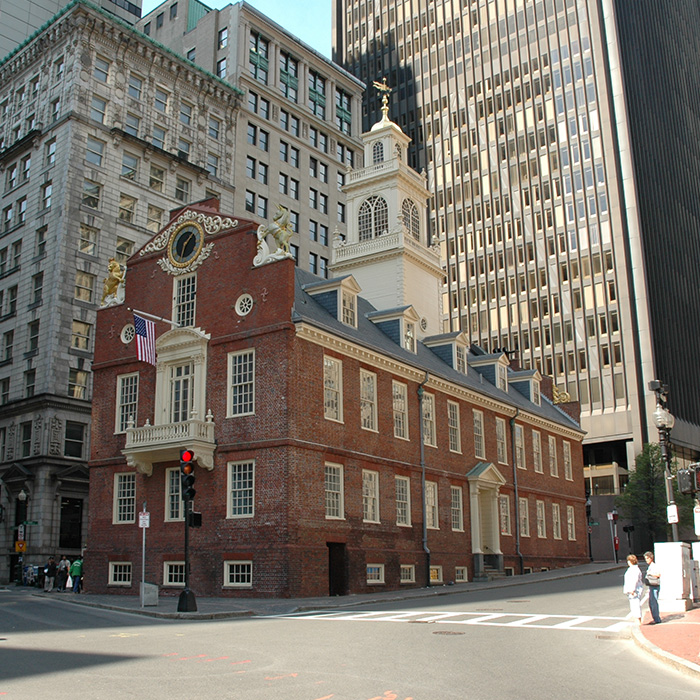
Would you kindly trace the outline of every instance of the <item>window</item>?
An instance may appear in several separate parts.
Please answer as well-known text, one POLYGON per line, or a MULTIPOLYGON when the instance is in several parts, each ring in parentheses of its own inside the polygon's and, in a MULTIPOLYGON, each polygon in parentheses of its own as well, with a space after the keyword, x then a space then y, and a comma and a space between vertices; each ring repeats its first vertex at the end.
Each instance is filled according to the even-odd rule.
POLYGON ((397 476, 395 478, 396 506, 396 524, 400 526, 411 526, 410 482, 409 477, 397 476))
POLYGON ((190 158, 191 143, 183 138, 179 138, 178 143, 178 157, 182 159, 189 160, 190 158))
POLYGON ((151 164, 150 168, 149 185, 151 189, 157 192, 164 192, 165 171, 162 167, 152 164, 151 164))
POLYGON ((147 215, 146 228, 153 233, 157 233, 160 229, 162 225, 164 210, 149 203, 147 211, 147 215))
POLYGON ((76 280, 74 296, 75 299, 91 303, 93 302, 95 280, 95 276, 82 271, 76 271, 76 280))
POLYGON ((5 378, 0 381, 0 404, 4 405, 9 402, 10 386, 10 378, 5 378))
POLYGON ((224 588, 252 588, 253 584, 252 576, 253 572, 253 565, 252 561, 224 561, 224 588))
POLYGON ((438 488, 436 482, 425 481, 426 512, 426 526, 430 529, 439 529, 438 498, 438 488))
POLYGON ((520 535, 524 537, 530 537, 529 514, 529 502, 527 498, 519 498, 520 531, 520 535))
POLYGON ((227 74, 227 61, 226 57, 225 57, 217 61, 216 66, 216 74, 220 79, 224 79, 227 74))
POLYGON ((542 453, 541 444, 541 435, 539 431, 533 430, 532 433, 533 453, 534 471, 537 473, 543 473, 542 453))
POLYGON ((35 249, 37 257, 45 255, 46 235, 48 228, 47 226, 42 226, 41 228, 37 229, 36 233, 35 242, 35 249))
POLYGON ((42 185, 41 190, 41 209, 47 209, 51 207, 52 189, 52 183, 53 182, 49 181, 42 185))
POLYGON ((328 519, 344 519, 344 490, 343 469, 342 465, 325 463, 325 517, 328 519))
POLYGON ((118 219, 126 223, 133 223, 134 220, 136 204, 137 200, 131 196, 121 193, 120 197, 118 215, 118 219))
POLYGON ((131 420, 136 426, 138 419, 138 398, 139 376, 137 372, 132 374, 118 376, 117 380, 116 425, 116 433, 124 433, 131 420))
POLYGON ((366 564, 366 575, 368 584, 383 584, 385 581, 385 564, 366 564))
POLYGON ((221 126, 221 121, 214 117, 209 117, 208 128, 208 133, 211 138, 218 140, 220 136, 221 126))
POLYGON ((448 417, 449 449, 453 452, 461 452, 460 416, 459 411, 459 405, 455 402, 447 401, 448 417))
POLYGON ((568 540, 572 541, 576 540, 575 525, 575 514, 574 507, 569 505, 567 508, 567 530, 568 540))
POLYGON ((152 144, 158 148, 165 149, 166 130, 160 126, 154 125, 153 127, 152 144))
POLYGON ((101 185, 89 180, 83 180, 82 205, 94 209, 98 209, 100 204, 101 192, 101 185))
POLYGON ((377 141, 373 144, 372 153, 372 160, 373 164, 383 163, 384 159, 384 150, 382 141, 377 141))
POLYGON ((219 30, 218 35, 218 49, 225 48, 228 44, 228 28, 224 27, 223 29, 219 30))
POLYGON ((87 397, 88 372, 83 370, 73 369, 69 369, 68 396, 78 399, 86 399, 87 397))
POLYGON ((401 564, 400 567, 400 583, 415 583, 415 565, 409 565, 401 564))
POLYGON ((504 495, 499 495, 499 505, 500 527, 500 531, 502 535, 512 535, 510 508, 510 500, 508 496, 504 495))
POLYGON ((386 200, 382 197, 374 195, 363 202, 360 207, 358 217, 359 240, 364 241, 379 236, 388 232, 388 206, 386 200))
POLYGON ((128 84, 128 96, 140 101, 142 94, 143 84, 143 80, 134 74, 130 74, 128 84))
POLYGON ((351 95, 340 89, 336 89, 335 118, 336 125, 341 132, 347 134, 351 134, 351 95))
POLYGON ((169 13, 170 20, 176 19, 177 17, 177 12, 178 6, 177 1, 170 6, 169 10, 170 14, 169 13))
MULTIPOLYGON (((185 566, 184 562, 178 562, 166 561, 164 564, 163 586, 183 587, 185 583, 185 566)), ((158 16, 162 18, 162 14, 158 16)))
POLYGON ((76 349, 89 351, 92 332, 92 325, 78 320, 73 320, 72 327, 71 347, 76 349))
POLYGON ((499 463, 507 463, 507 452, 506 423, 505 419, 496 417, 496 430, 497 452, 497 458, 499 463))
POLYGON ((33 425, 31 421, 20 423, 21 427, 20 431, 21 453, 22 458, 31 456, 31 446, 33 425))
POLYGON ((229 354, 229 402, 228 417, 251 415, 255 413, 255 349, 250 349, 229 354))
POLYGON ((31 154, 28 154, 21 159, 20 164, 20 182, 24 182, 29 179, 31 164, 31 154))
POLYGON ((568 441, 563 441, 563 456, 564 464, 565 480, 573 480, 571 446, 568 441))
POLYGON ((133 253, 135 245, 133 241, 117 236, 117 242, 115 254, 115 259, 124 266, 133 253))
POLYGON ((228 464, 228 495, 227 518, 249 518, 254 516, 254 487, 255 465, 254 461, 244 461, 242 462, 232 462, 228 464))
POLYGON ((16 307, 18 287, 17 285, 13 285, 7 289, 7 294, 6 301, 7 305, 5 313, 6 316, 14 315, 16 312, 16 307))
POLYGON ((486 459, 485 447, 484 424, 483 412, 474 410, 473 415, 474 434, 475 454, 476 458, 486 459))
POLYGON ((558 468, 556 448, 556 440, 553 436, 549 436, 548 443, 549 441, 549 453, 550 475, 554 477, 559 477, 558 468))
POLYGON ((259 34, 251 31, 249 45, 249 69, 253 78, 264 84, 268 83, 268 42, 259 34))
POLYGON ((193 404, 193 383, 194 367, 192 363, 186 363, 182 364, 169 366, 170 400, 170 410, 169 423, 180 423, 188 421, 190 417, 193 404))
POLYGON ((403 439, 408 439, 408 421, 407 398, 407 385, 392 380, 393 419, 394 427, 394 436, 403 439))
POLYGON ((12 361, 13 355, 14 330, 9 330, 4 333, 3 336, 2 355, 1 360, 4 364, 12 361))
POLYGON ((132 564, 129 562, 109 562, 109 585, 114 586, 124 586, 129 587, 132 583, 132 564))
POLYGON ((377 431, 377 378, 376 374, 364 370, 360 370, 360 405, 361 427, 367 430, 377 431))
POLYGON ((431 583, 442 583, 443 579, 443 570, 442 566, 430 566, 430 579, 431 583))
POLYGON ((91 104, 90 117, 93 120, 101 124, 104 124, 105 116, 106 112, 107 102, 104 100, 96 96, 93 96, 91 104))
POLYGON ((363 521, 375 523, 380 522, 379 517, 379 473, 374 471, 362 470, 362 477, 363 521))
POLYGON ((3 209, 2 220, 2 231, 8 231, 11 229, 13 222, 13 208, 14 207, 10 206, 3 209))
POLYGON ((219 157, 211 153, 207 153, 207 163, 206 168, 210 175, 215 178, 218 177, 219 171, 219 157))
POLYGON ((52 139, 46 143, 44 149, 44 157, 45 165, 49 166, 54 164, 56 155, 56 139, 52 139))
POLYGON ((167 110, 169 95, 169 93, 162 89, 156 88, 155 92, 154 105, 155 109, 164 114, 167 110))
POLYGON ((70 421, 66 421, 64 449, 64 455, 67 456, 82 459, 83 455, 83 447, 85 439, 85 424, 70 421))
POLYGON ((296 102, 298 94, 298 62, 285 52, 280 52, 280 88, 284 96, 291 101, 296 102))
POLYGON ((257 214, 260 218, 267 219, 267 206, 268 202, 267 198, 260 195, 258 195, 257 200, 257 214))
POLYGON ((165 521, 184 521, 184 505, 182 497, 182 481, 180 467, 170 468, 165 470, 165 521))
POLYGON ((435 447, 437 446, 435 416, 435 398, 433 394, 424 393, 422 400, 422 422, 423 438, 424 444, 435 447))
POLYGON ((135 486, 136 480, 135 473, 117 473, 114 477, 114 493, 113 516, 113 523, 117 524, 122 523, 135 523, 135 486))
POLYGON ((314 71, 309 71, 309 101, 308 105, 312 113, 322 119, 325 119, 325 108, 326 104, 325 89, 325 79, 319 74, 314 71))
POLYGON ((93 74, 96 79, 101 82, 107 83, 108 79, 110 63, 106 60, 98 56, 95 59, 93 74))
POLYGON ((175 198, 182 202, 188 202, 190 199, 191 182, 188 180, 177 175, 176 179, 175 198))
POLYGON ((14 163, 7 167, 6 182, 6 190, 10 190, 14 188, 17 184, 18 172, 18 164, 14 163))
POLYGON ((451 488, 451 515, 452 531, 464 531, 463 508, 463 492, 461 487, 453 486, 451 488))
POLYGON ((524 434, 522 425, 515 424, 514 428, 515 434, 515 460, 517 468, 526 469, 526 465, 524 441, 524 434))
POLYGON ((356 307, 357 299, 355 294, 343 288, 341 295, 341 302, 342 306, 341 315, 341 320, 344 324, 352 327, 356 327, 356 307))
POLYGON ((342 403, 342 365, 341 361, 328 356, 324 356, 324 417, 329 420, 342 422, 343 418, 342 403))
POLYGON ((545 506, 545 502, 537 499, 536 504, 537 528, 537 534, 538 538, 546 538, 546 527, 545 506))
POLYGON ((557 540, 561 540, 561 520, 560 505, 555 503, 552 506, 552 516, 553 538, 557 540))

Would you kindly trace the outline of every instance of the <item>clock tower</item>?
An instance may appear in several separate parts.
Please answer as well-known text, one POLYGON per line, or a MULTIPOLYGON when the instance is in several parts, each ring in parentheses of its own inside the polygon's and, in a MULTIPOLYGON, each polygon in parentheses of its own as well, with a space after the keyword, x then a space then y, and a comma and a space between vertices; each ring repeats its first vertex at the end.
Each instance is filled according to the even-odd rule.
POLYGON ((380 310, 412 305, 419 317, 419 337, 441 334, 442 294, 443 275, 438 247, 431 244, 427 228, 427 204, 429 193, 426 187, 426 177, 408 166, 406 156, 410 139, 395 123, 389 120, 387 94, 391 91, 384 81, 373 86, 383 94, 382 119, 362 136, 365 167, 347 172, 344 190, 347 196, 347 232, 344 238, 336 233, 330 270, 334 277, 352 274, 362 289, 361 294, 380 310))

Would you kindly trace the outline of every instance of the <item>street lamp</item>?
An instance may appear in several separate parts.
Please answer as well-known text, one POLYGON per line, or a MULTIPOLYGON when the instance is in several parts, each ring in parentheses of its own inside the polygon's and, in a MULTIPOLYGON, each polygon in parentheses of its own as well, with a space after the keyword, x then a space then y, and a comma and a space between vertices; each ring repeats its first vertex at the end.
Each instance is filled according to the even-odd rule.
POLYGON ((659 440, 664 464, 665 488, 668 507, 668 518, 672 527, 673 541, 679 542, 677 509, 674 499, 671 477, 670 433, 675 423, 675 419, 666 406, 668 395, 668 387, 658 381, 651 381, 648 388, 656 393, 656 408, 652 417, 659 434, 659 440))

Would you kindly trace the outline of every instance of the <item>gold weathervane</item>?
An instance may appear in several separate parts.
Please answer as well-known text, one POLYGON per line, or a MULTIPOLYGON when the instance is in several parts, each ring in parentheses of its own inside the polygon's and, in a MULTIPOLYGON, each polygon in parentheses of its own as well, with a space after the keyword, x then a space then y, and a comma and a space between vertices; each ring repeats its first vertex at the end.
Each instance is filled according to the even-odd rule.
POLYGON ((376 90, 382 95, 382 108, 383 120, 388 120, 388 113, 389 109, 388 102, 388 97, 392 90, 386 83, 386 77, 384 77, 381 82, 373 81, 373 85, 376 90))

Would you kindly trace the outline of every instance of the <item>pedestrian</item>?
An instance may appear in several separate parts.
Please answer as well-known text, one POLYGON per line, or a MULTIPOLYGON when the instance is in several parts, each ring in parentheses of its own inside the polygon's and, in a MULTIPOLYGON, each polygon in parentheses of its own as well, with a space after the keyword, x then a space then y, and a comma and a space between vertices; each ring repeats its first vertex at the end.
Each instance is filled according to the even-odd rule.
POLYGON ((658 600, 660 588, 661 569, 655 561, 653 552, 649 551, 644 553, 644 558, 648 566, 646 573, 645 581, 649 589, 649 607, 653 620, 648 624, 658 624, 662 622, 659 613, 659 605, 658 600))
POLYGON ((47 592, 51 591, 54 587, 55 578, 57 573, 57 566, 54 557, 50 556, 44 570, 44 591, 47 592))
POLYGON ((69 571, 70 575, 73 580, 73 593, 80 593, 82 586, 82 559, 79 555, 71 566, 69 571))
POLYGON ((624 575, 623 592, 628 596, 630 607, 630 615, 635 618, 641 626, 641 601, 644 588, 643 584, 641 571, 638 565, 638 559, 634 554, 630 554, 627 558, 628 568, 624 575))
POLYGON ((56 586, 59 592, 64 592, 66 587, 68 577, 70 568, 70 562, 65 555, 62 555, 57 568, 56 586))

